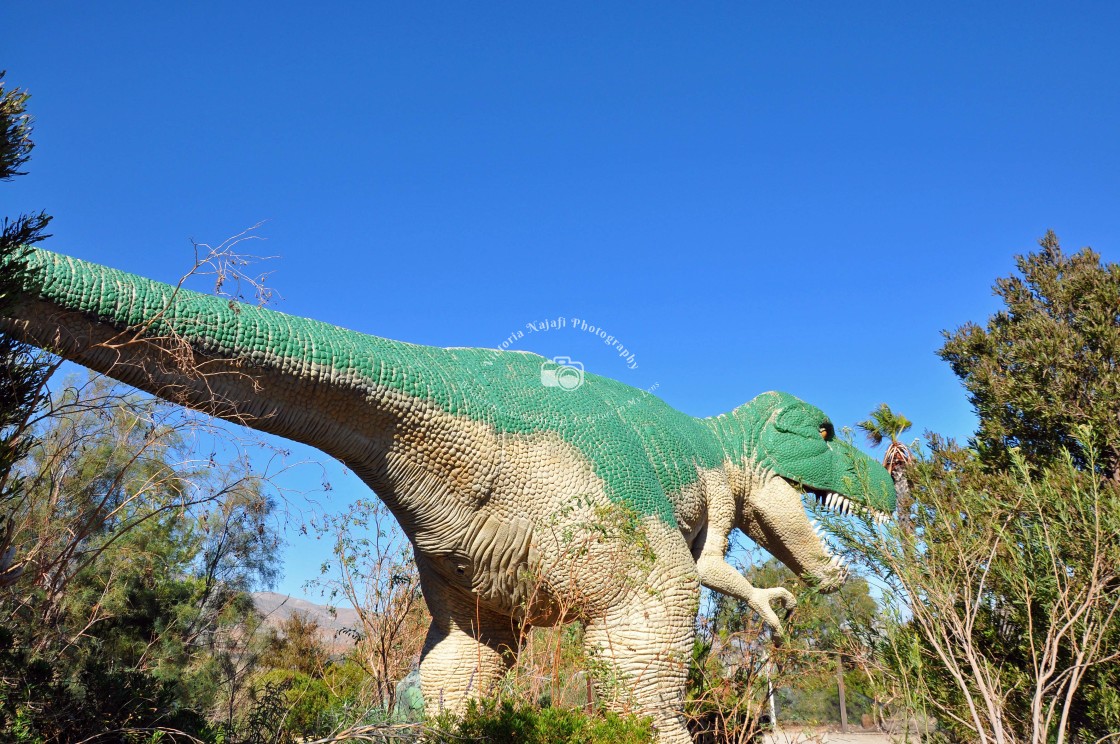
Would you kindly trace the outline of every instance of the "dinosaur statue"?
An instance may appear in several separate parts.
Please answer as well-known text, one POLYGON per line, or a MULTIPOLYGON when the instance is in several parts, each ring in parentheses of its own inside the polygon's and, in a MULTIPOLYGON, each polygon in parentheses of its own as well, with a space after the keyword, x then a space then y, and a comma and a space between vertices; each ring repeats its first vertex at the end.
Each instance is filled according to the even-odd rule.
POLYGON ((652 715, 661 742, 688 742, 682 703, 701 585, 743 599, 775 630, 782 627, 771 603, 792 607, 795 597, 784 588, 755 588, 725 560, 729 534, 738 527, 812 585, 834 591, 846 578, 843 563, 829 554, 801 503, 807 493, 835 510, 862 509, 880 516, 893 511, 895 495, 890 477, 878 463, 839 440, 823 412, 787 394, 766 393, 725 415, 701 420, 678 412, 654 396, 606 377, 586 373, 580 385, 558 385, 547 360, 531 353, 467 348, 443 349, 394 341, 175 287, 46 251, 31 249, 23 257, 0 259, 0 269, 19 280, 0 323, 2 331, 165 399, 318 448, 346 464, 388 505, 412 543, 432 621, 421 656, 421 686, 428 710, 459 709, 468 698, 489 692, 511 665, 523 627, 583 621, 587 650, 601 661, 600 695, 612 706, 652 715))

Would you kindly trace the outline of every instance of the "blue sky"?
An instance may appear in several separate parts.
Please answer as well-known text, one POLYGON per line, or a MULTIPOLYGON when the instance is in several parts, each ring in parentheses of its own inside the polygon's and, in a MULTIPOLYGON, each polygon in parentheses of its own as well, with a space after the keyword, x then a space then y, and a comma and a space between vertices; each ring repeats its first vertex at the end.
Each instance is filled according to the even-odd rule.
MULTIPOLYGON (((1119 4, 1111 3, 625 3, 101 3, 5 3, 3 55, 8 84, 31 89, 37 145, 27 176, 3 187, 3 214, 45 209, 55 216, 49 248, 170 282, 190 267, 193 239, 214 244, 264 219, 254 251, 278 256, 269 283, 285 297, 276 308, 391 338, 444 346, 497 346, 522 330, 510 347, 571 356, 595 371, 655 392, 695 416, 724 412, 765 390, 782 389, 814 402, 845 426, 884 400, 926 429, 966 438, 975 423, 960 384, 935 354, 942 330, 985 318, 998 307, 989 287, 1050 227, 1070 249, 1092 244, 1109 261, 1120 257, 1119 4), (620 339, 636 356, 632 370, 595 337, 571 327, 529 334, 526 323, 580 318, 620 339)), ((298 592, 324 552, 293 535, 283 590, 298 592)), ((328 507, 360 494, 361 485, 335 469, 328 507)))

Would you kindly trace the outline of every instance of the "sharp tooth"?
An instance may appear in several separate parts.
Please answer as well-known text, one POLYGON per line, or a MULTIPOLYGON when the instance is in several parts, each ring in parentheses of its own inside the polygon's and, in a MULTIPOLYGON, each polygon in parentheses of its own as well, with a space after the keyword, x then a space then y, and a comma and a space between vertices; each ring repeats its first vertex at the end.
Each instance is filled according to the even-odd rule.
POLYGON ((833 509, 835 505, 837 495, 834 493, 829 493, 826 498, 826 508, 833 509))

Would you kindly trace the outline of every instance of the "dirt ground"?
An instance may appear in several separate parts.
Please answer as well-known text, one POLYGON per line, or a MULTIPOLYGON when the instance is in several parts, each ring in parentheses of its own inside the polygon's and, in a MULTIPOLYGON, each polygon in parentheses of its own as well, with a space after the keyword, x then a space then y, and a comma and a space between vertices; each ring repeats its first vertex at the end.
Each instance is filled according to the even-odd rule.
MULTIPOLYGON (((844 734, 835 732, 791 731, 778 731, 764 735, 762 741, 766 744, 895 744, 903 739, 880 732, 851 732, 844 734)), ((908 742, 912 744, 919 740, 912 733, 908 742)))

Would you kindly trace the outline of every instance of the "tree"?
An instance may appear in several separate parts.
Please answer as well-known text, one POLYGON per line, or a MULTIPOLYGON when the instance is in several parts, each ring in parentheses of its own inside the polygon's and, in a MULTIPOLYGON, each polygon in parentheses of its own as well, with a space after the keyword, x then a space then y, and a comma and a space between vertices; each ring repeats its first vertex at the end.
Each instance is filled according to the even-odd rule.
MULTIPOLYGON (((744 601, 712 592, 698 617, 698 630, 689 677, 689 712, 695 719, 696 731, 708 735, 700 741, 751 742, 764 728, 769 716, 769 695, 777 697, 778 720, 806 723, 834 722, 840 720, 837 674, 837 655, 867 655, 866 640, 850 629, 870 627, 877 608, 865 580, 853 579, 836 592, 827 595, 811 591, 803 595, 786 620, 787 636, 779 645, 766 638, 761 620, 744 601)), ((750 582, 770 586, 797 581, 793 573, 774 558, 756 562, 744 571, 750 582)), ((844 675, 850 693, 847 712, 855 718, 872 711, 867 680, 853 669, 844 675)))
MULTIPOLYGON (((941 353, 966 386, 981 423, 973 443, 984 467, 1015 472, 1017 454, 1030 470, 1065 469, 1067 454, 1073 468, 1109 482, 1092 485, 1100 491, 1099 513, 1085 516, 1082 524, 1063 524, 1073 546, 1078 544, 1084 530, 1114 517, 1120 488, 1120 263, 1102 263, 1100 254, 1087 247, 1071 255, 1064 253, 1054 232, 1048 230, 1035 252, 1015 258, 1020 275, 998 279, 993 290, 1007 306, 990 319, 985 329, 970 323, 948 334, 941 353)), ((1120 662, 1092 665, 1084 681, 1085 695, 1072 712, 1072 728, 1101 733, 1120 730, 1120 662)), ((1103 616, 1107 647, 1120 648, 1120 617, 1103 616)), ((1069 571, 1086 571, 1088 563, 1070 560, 1069 571)), ((1120 594, 1120 581, 1109 588, 1109 596, 1120 594)))
POLYGON ((884 440, 890 440, 883 459, 883 464, 890 474, 895 485, 897 498, 897 513, 900 524, 904 529, 909 529, 911 502, 906 474, 906 469, 913 457, 909 447, 898 438, 912 427, 912 423, 904 415, 893 412, 886 403, 881 403, 879 407, 872 411, 869 419, 860 422, 856 425, 864 431, 870 443, 874 446, 880 446, 884 440))
MULTIPOLYGON (((260 625, 247 590, 276 578, 276 502, 267 494, 273 459, 262 473, 231 433, 209 420, 96 377, 52 389, 47 385, 60 360, 0 333, 0 731, 21 741, 144 741, 213 740, 218 734, 208 720, 223 693, 232 701, 260 655, 251 647, 260 625)), ((22 286, 29 246, 43 240, 50 216, 41 214, 4 219, 0 236, 0 312, 22 286)), ((27 92, 5 88, 0 71, 0 182, 19 176, 33 149, 27 92)), ((244 233, 216 247, 197 245, 193 274, 212 274, 216 292, 250 286, 263 302, 269 294, 259 281, 245 274, 245 257, 233 251, 238 242, 254 237, 244 233)))
POLYGON ((277 633, 271 638, 264 659, 265 663, 272 668, 295 671, 310 676, 321 676, 329 661, 329 652, 323 643, 322 635, 323 629, 318 621, 306 613, 297 610, 281 623, 277 633))
MULTIPOLYGON (((885 587, 884 604, 897 621, 881 637, 879 661, 901 697, 935 716, 954 741, 991 742, 1097 741, 1120 728, 1120 695, 1116 695, 1120 658, 1115 636, 1120 615, 1120 546, 1114 536, 1120 533, 1120 496, 1111 484, 1074 467, 1071 461, 1034 472, 1014 453, 1012 471, 992 472, 981 465, 976 453, 935 438, 929 455, 914 468, 914 530, 908 533, 894 527, 881 532, 869 524, 847 532, 844 543, 874 572, 885 587)), ((1092 463, 1093 449, 1084 450, 1092 463)))
POLYGON ((313 528, 319 535, 333 540, 333 559, 324 563, 321 576, 315 583, 327 596, 330 602, 342 601, 356 609, 359 626, 346 631, 357 642, 349 658, 369 676, 369 689, 362 702, 366 707, 393 711, 398 682, 416 667, 430 617, 420 590, 419 576, 412 549, 387 508, 379 499, 357 499, 345 512, 336 516, 325 515, 313 528))
MULTIPOLYGON (((27 422, 37 407, 46 381, 57 365, 50 356, 5 334, 0 334, 0 587, 9 586, 17 580, 22 570, 13 541, 14 526, 8 518, 9 505, 22 493, 22 482, 13 473, 15 465, 23 458, 31 444, 27 422)), ((19 170, 27 161, 33 148, 31 119, 26 112, 27 92, 8 88, 3 85, 4 72, 0 71, 0 181, 8 181, 25 173, 19 170)), ((30 216, 19 216, 10 221, 5 217, 0 225, 0 258, 10 258, 0 279, 0 311, 20 284, 24 268, 21 260, 29 245, 49 237, 44 232, 51 218, 44 213, 30 216)))
POLYGON ((1070 256, 1062 252, 1057 235, 1049 231, 1040 241, 1041 250, 1015 259, 1021 275, 998 279, 993 290, 1007 305, 982 327, 972 322, 944 335, 947 340, 939 353, 962 380, 981 423, 973 443, 986 465, 1009 469, 1011 449, 1018 448, 1027 462, 1039 467, 1058 462, 1067 450, 1080 468, 1087 465, 1085 445, 1077 436, 1078 426, 1091 425, 1099 461, 1094 465, 1114 481, 1120 482, 1120 417, 1117 413, 1120 396, 1120 264, 1101 265, 1100 256, 1088 247, 1070 256))
POLYGON ((228 683, 224 672, 253 658, 245 652, 255 628, 254 609, 246 592, 275 575, 276 528, 273 501, 264 495, 266 473, 253 473, 246 458, 197 458, 193 449, 222 431, 202 432, 207 420, 95 376, 42 397, 45 403, 30 423, 35 441, 15 469, 24 485, 20 498, 10 503, 15 544, 21 547, 24 570, 18 581, 0 593, 0 621, 13 649, 0 673, 0 712, 48 741, 58 731, 101 735, 119 729, 188 727, 182 730, 200 737, 208 730, 206 721, 228 683), (112 695, 101 688, 101 678, 112 680, 112 695))
POLYGON ((1019 742, 1113 741, 1120 730, 1120 511, 1120 428, 1120 374, 1115 367, 1120 344, 1120 266, 1103 264, 1089 248, 1069 257, 1063 254, 1053 233, 1047 233, 1038 252, 1016 258, 1021 275, 997 280, 996 292, 1007 305, 983 327, 970 323, 947 335, 941 354, 963 380, 979 417, 979 428, 969 448, 930 434, 928 451, 908 469, 913 497, 913 530, 857 523, 842 533, 846 546, 882 583, 889 617, 874 661, 900 698, 935 715, 950 741, 1019 742))
MULTIPOLYGON (((163 575, 197 575, 204 605, 218 583, 242 592, 255 582, 269 583, 275 575, 275 526, 270 520, 274 504, 262 494, 264 474, 253 473, 241 456, 229 462, 194 455, 198 436, 210 440, 223 434, 205 419, 92 374, 82 383, 76 379, 56 393, 44 395, 45 405, 30 422, 35 441, 15 470, 24 484, 22 497, 9 505, 18 541, 23 547, 25 569, 21 589, 3 599, 29 621, 34 616, 48 628, 66 612, 74 582, 102 568, 94 565, 132 551, 129 564, 137 564, 138 537, 154 522, 169 544, 146 543, 145 549, 160 549, 163 575)), ((94 615, 87 620, 92 625, 101 621, 94 615)), ((90 606, 103 612, 104 602, 90 606)))
MULTIPOLYGON (((26 104, 30 96, 26 91, 7 88, 3 82, 5 72, 0 70, 0 181, 7 181, 26 173, 19 169, 27 162, 34 147, 32 136, 32 120, 26 111, 26 104)), ((44 232, 51 218, 43 212, 36 215, 22 215, 10 220, 5 217, 0 235, 0 255, 8 256, 28 245, 36 243, 48 237, 44 232)), ((4 290, 18 286, 12 271, 0 283, 0 301, 7 295, 4 290)))

